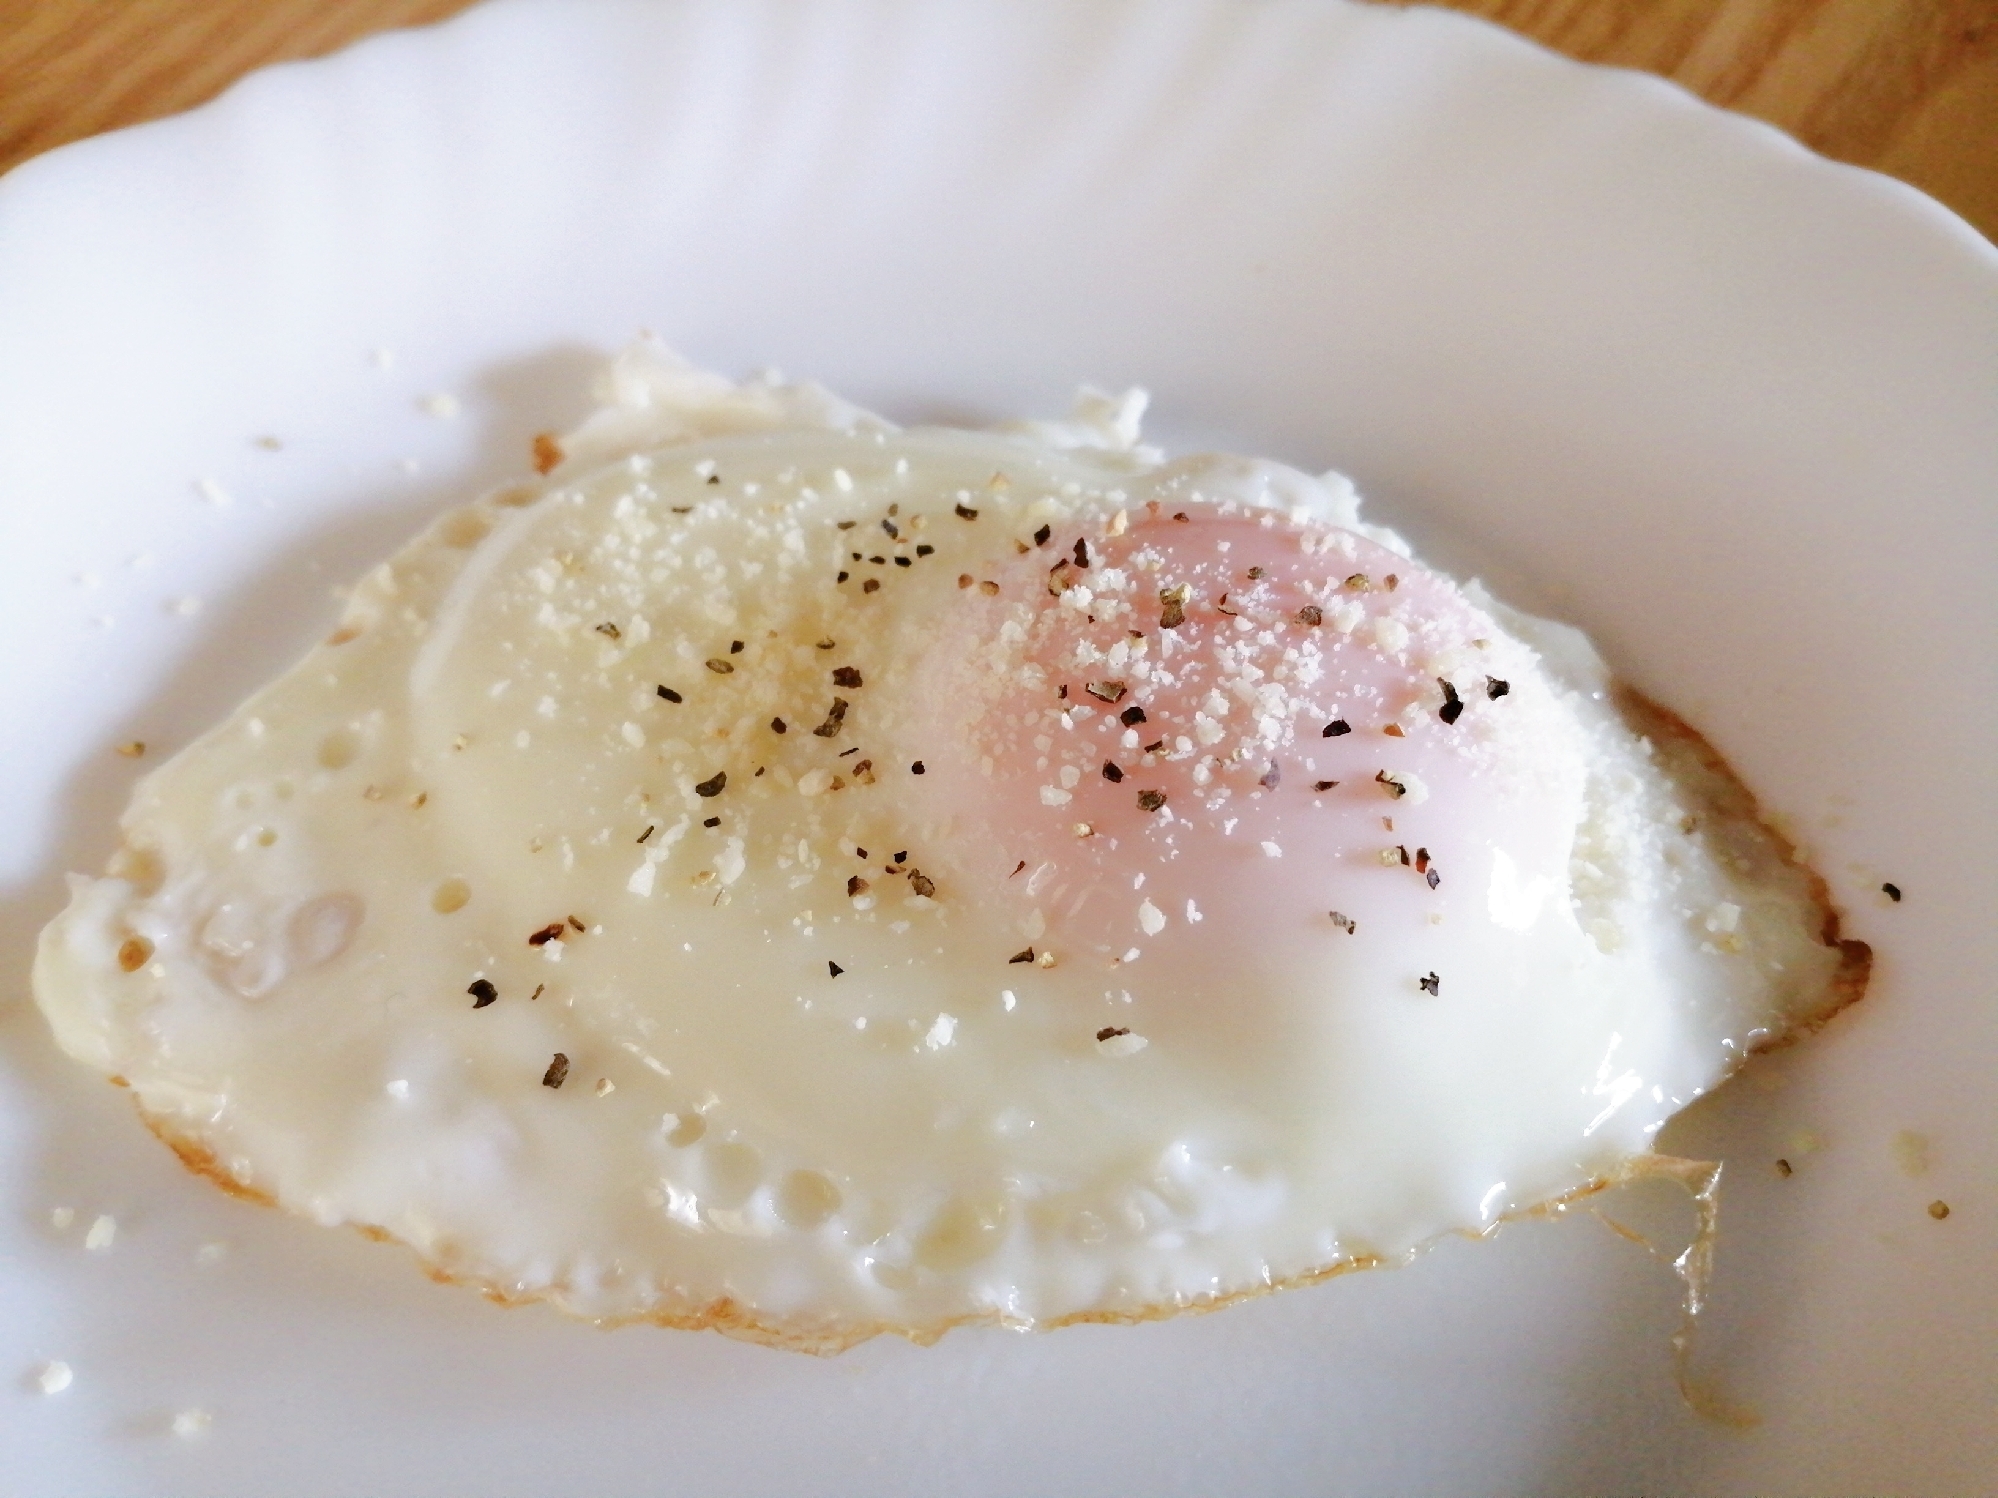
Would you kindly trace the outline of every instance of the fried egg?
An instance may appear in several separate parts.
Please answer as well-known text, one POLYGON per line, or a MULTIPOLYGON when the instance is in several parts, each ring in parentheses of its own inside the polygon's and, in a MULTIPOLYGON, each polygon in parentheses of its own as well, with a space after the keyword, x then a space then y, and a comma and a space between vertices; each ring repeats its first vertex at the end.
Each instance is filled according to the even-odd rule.
POLYGON ((108 874, 74 879, 70 906, 42 935, 34 988, 62 1047, 132 1089, 144 1118, 188 1161, 230 1189, 409 1244, 438 1275, 605 1322, 651 1320, 827 1351, 887 1330, 927 1341, 955 1324, 1144 1319, 1407 1257, 1426 1243, 1586 1193, 1647 1157, 1662 1123, 1760 1047, 1819 1022, 1864 985, 1866 949, 1840 942, 1821 887, 1691 730, 1615 687, 1585 640, 1425 568, 1395 535, 1363 523, 1349 482, 1225 455, 1167 459, 1137 440, 1142 398, 1086 395, 1072 420, 989 431, 894 427, 810 385, 725 381, 644 345, 614 364, 600 413, 565 442, 537 444, 546 474, 447 515, 356 586, 340 627, 298 665, 139 785, 108 874))

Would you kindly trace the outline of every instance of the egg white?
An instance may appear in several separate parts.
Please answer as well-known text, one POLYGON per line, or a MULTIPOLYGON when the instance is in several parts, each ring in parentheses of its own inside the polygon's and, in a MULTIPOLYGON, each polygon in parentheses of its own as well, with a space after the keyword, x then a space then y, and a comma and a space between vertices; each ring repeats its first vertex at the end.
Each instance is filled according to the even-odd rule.
POLYGON ((129 1084, 154 1127, 220 1179, 312 1218, 392 1235, 448 1275, 598 1319, 657 1319, 818 1349, 981 1319, 1024 1325, 1157 1315, 1398 1256, 1608 1179, 1752 1048, 1819 1020, 1863 982, 1864 949, 1835 943, 1818 886, 1689 730, 1618 695, 1581 638, 1433 578, 1392 535, 1364 526, 1344 481, 1229 459, 1163 460, 1136 444, 1136 403, 1087 400, 1074 421, 996 432, 898 431, 812 387, 720 381, 643 347, 618 362, 601 411, 552 474, 449 515, 362 581, 336 634, 138 788, 110 874, 81 880, 38 954, 36 996, 68 1052, 129 1084), (1161 617, 1160 542, 1187 507, 1326 575, 1322 622, 1249 621, 1239 648, 1268 689, 1176 725, 1127 737, 1117 706, 1193 667, 1161 617), (1471 781, 1542 809, 1535 823, 1359 776, 1313 793, 1336 754, 1385 774, 1439 736, 1437 671, 1461 674, 1483 756, 1471 781), (1323 738, 1324 681, 1407 662, 1434 646, 1367 734, 1323 738), (1060 696, 1031 651, 1050 630, 1129 697, 1060 696), (1455 623, 1449 644, 1401 639, 1397 610, 1424 587, 1455 623), (1084 602, 1040 585, 1073 540, 1097 548, 1084 602), (1380 861, 1429 826, 1444 881, 1380 861), (1370 830, 1327 845, 1317 805, 1370 830), (1030 798, 1006 790, 1007 755, 1046 787, 1030 798), (1172 800, 1148 813, 1129 794, 1170 780, 1172 800), (1296 831, 1238 839, 1231 821, 1296 831))

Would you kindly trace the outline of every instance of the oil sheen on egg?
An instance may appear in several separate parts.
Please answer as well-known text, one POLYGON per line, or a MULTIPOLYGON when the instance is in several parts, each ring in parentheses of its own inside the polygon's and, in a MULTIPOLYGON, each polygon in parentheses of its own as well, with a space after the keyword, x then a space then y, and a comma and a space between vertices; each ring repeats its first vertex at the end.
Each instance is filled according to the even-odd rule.
POLYGON ((233 1188, 404 1241, 445 1275, 603 1320, 652 1319, 826 1351, 888 1329, 924 1339, 966 1320, 1029 1326, 1153 1316, 1403 1256, 1426 1242, 1589 1189, 1646 1155, 1661 1124, 1760 1046, 1820 1021, 1864 983, 1865 948, 1837 941, 1821 889, 1690 730, 1614 690, 1584 641, 1439 576, 1359 518, 1349 484, 1214 456, 1168 462, 1136 442, 1137 401, 1085 400, 1075 420, 998 432, 893 428, 809 386, 729 383, 641 347, 614 367, 605 404, 552 474, 449 515, 363 581, 330 640, 139 786, 110 873, 83 880, 40 944, 35 992, 65 1050, 130 1085, 147 1120, 188 1160, 233 1188))

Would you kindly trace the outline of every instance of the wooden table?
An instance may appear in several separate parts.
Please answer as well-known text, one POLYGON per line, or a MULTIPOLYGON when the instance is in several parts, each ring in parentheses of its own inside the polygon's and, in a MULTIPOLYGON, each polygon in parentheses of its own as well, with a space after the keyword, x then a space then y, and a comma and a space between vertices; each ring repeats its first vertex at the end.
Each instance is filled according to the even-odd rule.
MULTIPOLYGON (((1825 155, 1894 174, 1931 194, 1998 239, 1998 0, 1444 0, 1450 6, 1499 22, 1576 58, 1648 69, 1680 82, 1711 101, 1776 123, 1825 155)), ((434 21, 463 9, 468 0, 0 0, 0 171, 65 141, 194 106, 262 63, 324 53, 377 30, 434 21)))

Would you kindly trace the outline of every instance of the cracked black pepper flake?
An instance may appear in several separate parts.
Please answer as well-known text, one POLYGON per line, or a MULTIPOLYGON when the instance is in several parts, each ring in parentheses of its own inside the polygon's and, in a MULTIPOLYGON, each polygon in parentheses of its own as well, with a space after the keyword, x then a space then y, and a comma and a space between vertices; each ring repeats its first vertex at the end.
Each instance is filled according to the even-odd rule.
POLYGON ((1173 513, 1173 521, 1181 523, 1190 523, 1190 516, 1183 511, 1173 513))
POLYGON ((715 673, 724 675, 733 673, 735 669, 734 665, 725 659, 719 658, 710 658, 705 662, 706 668, 715 673))
POLYGON ((1335 780, 1319 780, 1314 783, 1314 791, 1322 793, 1337 786, 1339 782, 1335 780))
POLYGON ((860 746, 856 745, 844 750, 840 751, 839 758, 844 758, 860 752, 860 746))
POLYGON ((895 565, 906 568, 913 565, 911 557, 897 554, 893 559, 895 565))
POLYGON ((1439 711, 1439 718, 1446 724, 1454 724, 1464 711, 1464 705, 1452 683, 1439 677, 1438 682, 1444 692, 1445 700, 1439 711))
POLYGON ((1224 592, 1216 604, 1217 611, 1228 617, 1239 617, 1239 611, 1230 604, 1229 595, 1224 592))
POLYGON ((703 820, 703 826, 709 828, 715 828, 720 826, 722 819, 718 816, 713 816, 703 820))
POLYGON ((871 886, 868 880, 858 875, 852 875, 847 882, 847 893, 850 898, 865 894, 871 886))
POLYGON ((899 528, 891 521, 884 518, 879 523, 882 530, 892 539, 899 539, 900 533, 899 528))
POLYGON ((730 642, 729 650, 731 655, 741 653, 745 647, 745 642, 738 639, 730 642))
POLYGON ((636 840, 637 844, 642 844, 648 841, 649 839, 657 829, 656 824, 649 824, 644 831, 636 840))
POLYGON ((979 516, 979 511, 962 503, 957 503, 954 507, 954 512, 959 518, 969 521, 975 521, 979 516))
POLYGON ((918 775, 922 775, 926 774, 926 767, 923 761, 918 760, 911 763, 910 770, 912 774, 918 775))
POLYGON ((843 583, 849 579, 850 573, 843 570, 836 575, 836 583, 843 583))
POLYGON ((1899 886, 1890 882, 1881 884, 1881 889, 1893 903, 1900 903, 1903 897, 1903 893, 1899 886))
POLYGON ((1030 946, 1011 956, 1008 960, 1009 965, 1018 964, 1030 964, 1036 960, 1036 953, 1034 948, 1030 946))
POLYGON ((851 666, 842 666, 832 671, 832 679, 834 684, 841 687, 858 688, 863 685, 862 674, 858 668, 851 666))
POLYGON ((1418 980, 1418 987, 1432 996, 1440 996, 1440 978, 1433 970, 1418 980))
POLYGON ((842 531, 853 529, 857 525, 857 521, 851 520, 843 520, 836 523, 836 528, 842 531))
POLYGON ((579 933, 583 933, 585 929, 584 923, 572 913, 567 918, 568 924, 579 933))
POLYGON ((1113 679, 1086 683, 1085 690, 1089 695, 1107 703, 1116 703, 1126 695, 1127 687, 1125 681, 1113 679))
POLYGON ((1325 725, 1321 732, 1321 736, 1328 738, 1342 736, 1352 732, 1350 724, 1342 719, 1337 719, 1325 725))
POLYGON ((1102 766, 1101 773, 1104 779, 1112 783, 1120 783, 1124 778, 1124 771, 1112 761, 1105 761, 1102 766))
POLYGON ((1414 866, 1418 872, 1425 872, 1429 865, 1429 854, 1426 847, 1419 847, 1416 854, 1414 866))
POLYGON ((546 990, 546 983, 538 984, 530 996, 530 1001, 537 1000, 546 990))
POLYGON ((934 554, 935 547, 927 543, 919 543, 914 550, 917 557, 925 557, 934 554))
POLYGON ((496 987, 487 979, 481 978, 473 981, 466 992, 475 998, 474 1008, 479 1009, 494 1003, 499 996, 496 987))
POLYGON ((1052 533, 1051 526, 1043 525, 1032 534, 1036 546, 1044 546, 1051 539, 1052 533))
POLYGON ((1271 760, 1266 771, 1258 783, 1266 789, 1274 790, 1280 785, 1281 777, 1280 765, 1277 761, 1271 760))
POLYGON ((1401 866, 1409 866, 1411 862, 1410 856, 1405 846, 1398 844, 1395 849, 1401 866))
POLYGON ((908 855, 907 851, 897 851, 892 857, 892 861, 897 864, 901 864, 907 861, 908 855))
POLYGON ((709 474, 705 481, 708 485, 719 485, 721 481, 719 474, 709 474))
POLYGON ((841 975, 845 971, 838 963, 828 960, 829 977, 836 978, 841 975))
POLYGON ((1009 874, 1008 878, 1015 877, 1027 867, 1026 862, 1022 860, 1016 863, 1015 869, 1009 874))
POLYGON ((720 795, 727 783, 727 771, 721 770, 709 779, 698 783, 695 787, 696 794, 704 798, 710 798, 720 795))
POLYGON ((934 896, 936 887, 933 881, 916 869, 911 868, 907 874, 912 888, 917 896, 927 898, 934 896))
POLYGON ((1260 580, 1265 574, 1265 570, 1262 566, 1258 565, 1249 568, 1246 575, 1249 580, 1260 580))
POLYGON ((863 580, 862 590, 864 594, 871 594, 877 592, 881 586, 879 580, 871 578, 863 580))
POLYGON ((1123 710, 1119 715, 1120 722, 1126 726, 1134 726, 1147 721, 1146 715, 1142 707, 1134 705, 1123 710))
POLYGON ((1357 928, 1356 923, 1353 919, 1335 910, 1328 913, 1334 926, 1350 935, 1354 934, 1357 928))
POLYGON ((532 933, 527 940, 529 945, 538 948, 562 936, 567 928, 563 921, 556 921, 532 933))
POLYGON ((1160 627, 1164 629, 1176 629, 1185 622, 1185 605, 1190 590, 1184 584, 1159 590, 1159 597, 1162 607, 1160 627))
POLYGON ((569 1060, 565 1053, 555 1052, 542 1078, 542 1085, 552 1089, 559 1089, 566 1080, 569 1069, 569 1060))
POLYGON ((1155 754, 1161 752, 1165 747, 1165 741, 1161 739, 1152 743, 1143 746, 1143 752, 1150 754, 1155 754))
POLYGON ((1142 811, 1155 812, 1164 807, 1168 798, 1163 791, 1148 789, 1139 791, 1137 798, 1137 804, 1142 811))
POLYGON ((1099 1043, 1130 1034, 1130 1030, 1126 1027, 1107 1026, 1097 1030, 1095 1038, 1099 1043))
POLYGON ((1317 605, 1305 605, 1299 609, 1294 617, 1298 624, 1308 627, 1317 627, 1321 625, 1323 620, 1322 610, 1317 605))
POLYGON ((1090 564, 1086 538, 1078 538, 1074 544, 1072 551, 1075 565, 1079 568, 1088 569, 1090 564))
POLYGON ((884 556, 879 555, 875 555, 867 558, 871 565, 886 565, 888 559, 884 556))
POLYGON ((659 685, 656 689, 658 697, 668 702, 678 704, 685 701, 680 693, 664 685, 659 685))
POLYGON ((788 732, 788 724, 780 717, 772 717, 769 725, 772 731, 780 735, 788 732))
POLYGON ((840 732, 849 705, 846 699, 836 696, 832 700, 827 716, 821 724, 812 730, 813 735, 824 738, 832 738, 840 732))
POLYGON ((622 632, 614 622, 604 622, 595 626, 595 631, 606 636, 613 641, 619 640, 622 632))
POLYGON ((852 773, 856 783, 870 785, 875 783, 876 778, 873 772, 872 760, 863 759, 854 766, 852 773))
POLYGON ((1508 681, 1487 675, 1486 682, 1488 697, 1493 700, 1506 696, 1511 689, 1508 681))

